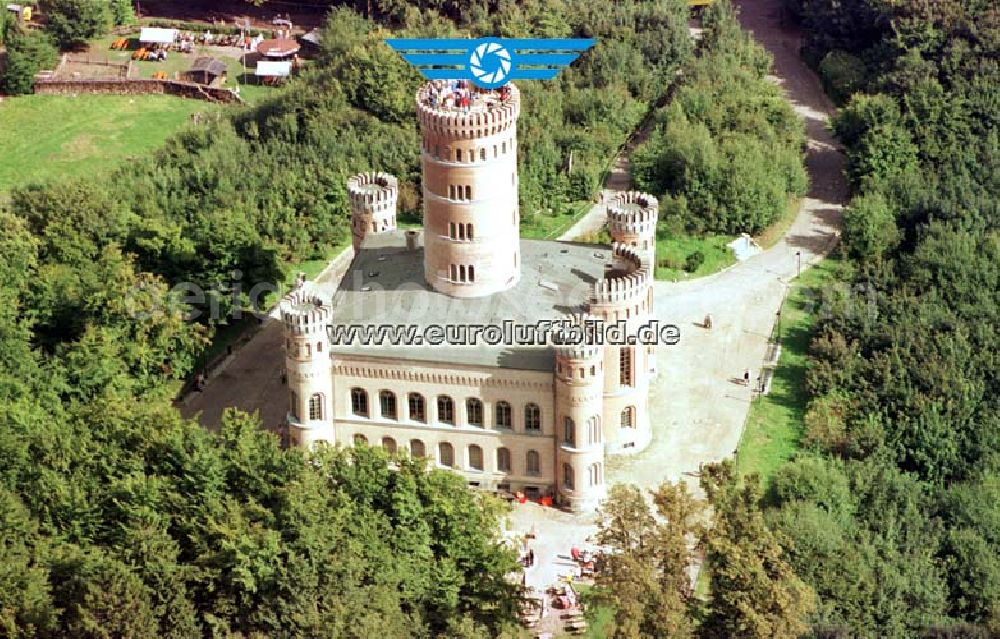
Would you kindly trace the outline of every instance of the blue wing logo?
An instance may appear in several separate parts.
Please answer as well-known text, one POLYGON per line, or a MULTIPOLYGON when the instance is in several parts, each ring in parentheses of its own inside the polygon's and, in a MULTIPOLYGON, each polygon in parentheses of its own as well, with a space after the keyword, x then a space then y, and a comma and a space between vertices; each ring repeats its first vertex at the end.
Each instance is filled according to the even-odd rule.
POLYGON ((424 77, 431 80, 442 79, 466 79, 485 89, 496 89, 513 80, 551 79, 597 42, 593 39, 517 39, 483 38, 479 39, 387 39, 386 43, 417 68, 424 77))

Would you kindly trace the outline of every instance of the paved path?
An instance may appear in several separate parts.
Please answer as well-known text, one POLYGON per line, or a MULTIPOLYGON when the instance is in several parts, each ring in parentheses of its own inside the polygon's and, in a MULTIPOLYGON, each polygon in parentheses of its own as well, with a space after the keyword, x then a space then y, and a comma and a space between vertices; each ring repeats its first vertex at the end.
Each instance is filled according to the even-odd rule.
POLYGON ((849 195, 842 172, 844 158, 826 125, 833 108, 816 77, 798 57, 799 35, 778 25, 780 0, 739 1, 741 23, 774 55, 774 81, 783 87, 796 112, 805 119, 808 141, 806 162, 812 186, 792 227, 775 246, 723 272, 703 278, 681 282, 656 282, 654 292, 655 316, 661 320, 679 325, 682 341, 676 346, 658 349, 660 375, 651 393, 650 412, 654 430, 653 444, 639 455, 610 463, 608 481, 630 481, 651 488, 665 479, 692 479, 700 464, 732 456, 736 448, 750 404, 749 388, 733 383, 749 367, 755 380, 785 291, 797 272, 799 251, 803 270, 823 257, 837 243, 841 207, 849 195), (706 313, 713 315, 714 327, 708 331, 699 326, 706 313))
MULTIPOLYGON (((784 293, 799 269, 796 253, 800 252, 803 271, 826 255, 838 241, 841 205, 848 199, 848 189, 842 174, 844 157, 825 126, 833 110, 816 77, 798 57, 798 34, 779 27, 779 0, 740 1, 741 23, 775 56, 774 81, 783 87, 796 112, 805 119, 808 138, 806 162, 812 185, 791 228, 775 246, 725 271, 708 277, 680 282, 655 282, 654 309, 656 318, 680 326, 682 336, 679 345, 659 348, 657 356, 660 373, 651 391, 650 410, 654 433, 652 444, 636 456, 610 460, 606 477, 609 484, 627 482, 651 489, 666 480, 686 480, 698 494, 696 474, 700 464, 729 458, 735 452, 750 405, 749 389, 733 382, 749 367, 756 378, 784 293), (710 331, 699 327, 706 313, 712 314, 715 323, 710 331)), ((536 553, 545 565, 528 572, 528 584, 542 588, 567 570, 558 557, 574 544, 580 545, 596 530, 592 515, 538 515, 536 506, 516 506, 512 521, 519 532, 534 524, 539 538, 536 553)))

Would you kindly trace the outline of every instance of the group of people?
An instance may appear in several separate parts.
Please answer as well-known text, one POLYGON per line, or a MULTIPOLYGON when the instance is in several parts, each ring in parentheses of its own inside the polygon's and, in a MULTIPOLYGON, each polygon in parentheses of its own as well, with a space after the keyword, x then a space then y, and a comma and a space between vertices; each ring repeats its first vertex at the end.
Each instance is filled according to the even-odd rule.
POLYGON ((468 80, 436 80, 432 82, 429 92, 429 102, 432 107, 437 108, 461 109, 467 112, 473 107, 481 105, 491 108, 496 103, 497 97, 501 103, 510 97, 510 89, 506 86, 502 87, 496 92, 487 92, 475 91, 468 80))

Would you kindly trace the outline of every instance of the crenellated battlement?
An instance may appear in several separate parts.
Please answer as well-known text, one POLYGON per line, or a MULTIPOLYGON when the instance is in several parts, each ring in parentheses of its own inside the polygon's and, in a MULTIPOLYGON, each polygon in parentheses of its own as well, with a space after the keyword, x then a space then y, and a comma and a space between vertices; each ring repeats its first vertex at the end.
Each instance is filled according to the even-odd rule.
POLYGON ((416 95, 418 117, 423 135, 446 139, 466 140, 486 137, 500 133, 514 126, 520 111, 520 91, 512 84, 505 85, 503 94, 499 91, 488 91, 476 88, 471 89, 474 101, 470 107, 448 106, 446 102, 438 97, 438 89, 434 83, 429 83, 420 88, 416 95))
MULTIPOLYGON (((567 362, 577 363, 602 359, 603 355, 602 347, 594 343, 588 343, 586 334, 584 334, 584 341, 579 344, 570 344, 555 347, 555 352, 557 359, 567 362)), ((597 317, 586 313, 573 313, 564 315, 560 320, 563 322, 583 327, 586 322, 597 322, 601 320, 597 317)))
POLYGON ((651 285, 651 269, 648 260, 643 257, 633 248, 622 244, 613 244, 613 254, 615 263, 603 279, 594 283, 591 303, 597 305, 610 305, 633 302, 646 296, 651 285))
POLYGON ((285 295, 280 304, 280 314, 285 327, 286 335, 299 336, 309 336, 325 332, 330 322, 333 308, 318 297, 311 295, 302 287, 285 295))
POLYGON ((398 196, 398 181, 396 177, 384 172, 364 172, 349 178, 347 182, 347 190, 354 210, 361 210, 365 211, 384 207, 386 205, 394 206, 398 196))
POLYGON ((634 235, 651 236, 655 234, 658 212, 658 202, 655 197, 646 193, 635 191, 623 191, 617 193, 608 203, 606 207, 609 230, 613 237, 624 235, 634 235))

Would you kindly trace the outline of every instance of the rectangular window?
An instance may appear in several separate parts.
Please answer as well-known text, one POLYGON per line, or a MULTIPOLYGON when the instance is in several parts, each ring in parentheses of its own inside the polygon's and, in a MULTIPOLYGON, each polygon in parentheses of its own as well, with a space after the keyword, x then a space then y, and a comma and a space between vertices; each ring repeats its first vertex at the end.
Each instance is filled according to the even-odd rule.
POLYGON ((438 414, 438 421, 443 423, 454 424, 454 406, 451 398, 442 396, 438 398, 437 402, 438 414))
POLYGON ((622 347, 620 350, 620 386, 632 386, 632 364, 631 349, 627 347, 622 347))
POLYGON ((409 416, 411 421, 426 422, 426 416, 424 399, 422 395, 415 393, 410 393, 408 397, 409 416))

